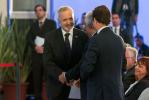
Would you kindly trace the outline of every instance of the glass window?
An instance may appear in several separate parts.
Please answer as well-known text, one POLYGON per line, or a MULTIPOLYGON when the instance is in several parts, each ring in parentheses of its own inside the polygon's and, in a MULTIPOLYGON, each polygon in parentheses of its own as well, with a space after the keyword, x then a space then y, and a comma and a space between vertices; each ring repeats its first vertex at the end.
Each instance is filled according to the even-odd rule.
POLYGON ((46 8, 46 0, 13 0, 13 11, 33 11, 35 6, 35 5, 40 4, 44 5, 46 8))

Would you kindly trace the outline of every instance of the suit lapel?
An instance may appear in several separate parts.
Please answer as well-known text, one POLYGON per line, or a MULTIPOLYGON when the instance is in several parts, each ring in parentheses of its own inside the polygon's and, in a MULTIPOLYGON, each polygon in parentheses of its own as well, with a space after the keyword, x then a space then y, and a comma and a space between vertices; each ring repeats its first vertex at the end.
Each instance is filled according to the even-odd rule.
POLYGON ((79 37, 79 33, 77 32, 75 28, 73 29, 73 33, 72 46, 72 54, 75 49, 76 51, 76 47, 77 48, 79 44, 78 41, 79 37))
POLYGON ((57 35, 55 39, 57 42, 55 42, 59 44, 57 44, 60 48, 60 52, 61 52, 63 53, 60 53, 64 55, 65 53, 65 49, 64 38, 63 37, 61 28, 60 27, 57 33, 57 35))

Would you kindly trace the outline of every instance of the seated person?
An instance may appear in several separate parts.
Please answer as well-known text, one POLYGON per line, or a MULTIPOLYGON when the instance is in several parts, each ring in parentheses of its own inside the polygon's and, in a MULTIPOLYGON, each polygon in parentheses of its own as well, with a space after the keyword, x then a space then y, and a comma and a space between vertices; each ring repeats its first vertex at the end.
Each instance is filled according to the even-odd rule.
POLYGON ((135 82, 135 73, 134 75, 135 69, 135 65, 137 61, 137 57, 138 53, 136 49, 132 47, 126 47, 125 56, 126 60, 126 64, 125 68, 126 66, 126 70, 127 71, 123 72, 123 77, 124 91, 125 91, 129 88, 130 84, 133 84, 131 83, 135 82))
POLYGON ((143 90, 144 90, 149 87, 149 57, 145 57, 145 56, 139 59, 136 67, 135 68, 135 77, 136 81, 132 84, 130 86, 126 91, 125 94, 125 100, 138 100, 139 97, 143 90))

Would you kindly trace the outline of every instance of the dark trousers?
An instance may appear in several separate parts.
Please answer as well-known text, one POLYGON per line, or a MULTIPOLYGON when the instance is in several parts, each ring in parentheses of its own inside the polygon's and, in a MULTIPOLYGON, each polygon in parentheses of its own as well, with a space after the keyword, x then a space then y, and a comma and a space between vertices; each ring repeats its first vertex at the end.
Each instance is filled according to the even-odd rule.
MULTIPOLYGON (((70 90, 70 87, 65 87, 61 90, 59 91, 63 91, 57 94, 55 94, 55 96, 50 95, 50 90, 48 93, 48 100, 71 100, 69 99, 68 98, 70 90)), ((52 92, 52 91, 51 90, 51 92, 52 92)))
POLYGON ((42 100, 42 95, 41 97, 42 92, 42 88, 43 74, 44 69, 42 57, 40 54, 39 56, 35 56, 32 62, 32 66, 33 78, 33 84, 34 90, 35 100, 42 100), (36 57, 38 58, 35 58, 36 57))

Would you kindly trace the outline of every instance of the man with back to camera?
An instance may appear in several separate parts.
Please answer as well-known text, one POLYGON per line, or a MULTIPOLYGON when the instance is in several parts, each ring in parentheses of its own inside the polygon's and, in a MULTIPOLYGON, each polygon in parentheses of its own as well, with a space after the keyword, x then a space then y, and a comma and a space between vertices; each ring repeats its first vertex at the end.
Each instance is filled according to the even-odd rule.
POLYGON ((33 80, 33 84, 34 90, 35 100, 42 100, 41 94, 42 92, 42 84, 44 72, 43 63, 43 58, 42 58, 44 50, 44 42, 45 34, 51 31, 56 29, 56 25, 55 21, 47 19, 46 16, 46 9, 43 5, 39 4, 35 6, 34 10, 37 17, 37 19, 32 25, 28 33, 27 40, 28 38, 28 43, 32 50, 32 65, 31 63, 32 70, 33 80))
POLYGON ((93 25, 94 27, 97 31, 97 35, 92 38, 91 39, 89 42, 89 47, 88 45, 87 51, 81 65, 80 69, 80 73, 81 79, 85 79, 87 80, 86 85, 87 83, 87 100, 123 100, 123 89, 121 75, 122 60, 124 53, 124 43, 122 39, 118 36, 114 34, 112 30, 108 27, 108 25, 110 22, 110 12, 106 6, 102 5, 97 7, 93 10, 93 25))

